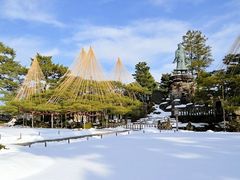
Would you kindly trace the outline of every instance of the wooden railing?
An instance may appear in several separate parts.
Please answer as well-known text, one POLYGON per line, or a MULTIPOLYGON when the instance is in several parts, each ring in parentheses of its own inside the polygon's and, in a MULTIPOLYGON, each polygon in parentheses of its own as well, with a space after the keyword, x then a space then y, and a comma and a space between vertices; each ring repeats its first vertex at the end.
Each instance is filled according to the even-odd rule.
POLYGON ((117 134, 128 132, 126 133, 130 134, 130 130, 124 130, 120 131, 114 131, 102 133, 88 134, 86 135, 74 136, 59 138, 49 139, 41 140, 30 142, 18 143, 14 145, 28 146, 30 147, 34 144, 39 144, 43 143, 45 147, 47 147, 47 143, 51 142, 55 142, 66 141, 69 143, 72 141, 70 140, 77 139, 81 139, 86 138, 87 140, 91 137, 98 136, 102 138, 103 138, 104 135, 115 134, 117 136, 119 135, 117 134))

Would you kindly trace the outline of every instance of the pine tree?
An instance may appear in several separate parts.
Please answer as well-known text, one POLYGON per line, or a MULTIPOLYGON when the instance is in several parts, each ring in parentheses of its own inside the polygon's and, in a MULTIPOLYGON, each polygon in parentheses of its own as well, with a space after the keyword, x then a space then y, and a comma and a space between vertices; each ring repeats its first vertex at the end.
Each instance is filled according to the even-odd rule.
POLYGON ((4 94, 3 100, 6 100, 7 96, 11 95, 16 91, 23 79, 23 75, 25 75, 27 71, 26 70, 21 64, 14 60, 16 55, 15 51, 11 48, 7 46, 0 42, 0 94, 4 94))
POLYGON ((171 80, 170 81, 171 74, 167 74, 169 73, 165 74, 162 74, 160 85, 159 89, 161 93, 162 93, 165 98, 168 96, 170 90, 171 80))
POLYGON ((203 70, 210 65, 213 60, 212 58, 211 51, 211 47, 206 45, 206 43, 207 39, 205 35, 203 35, 201 31, 189 30, 183 37, 183 42, 182 42, 185 52, 186 50, 186 55, 190 63, 189 67, 193 74, 196 73, 197 73, 197 75, 203 70))
POLYGON ((240 105, 240 54, 228 54, 223 60, 224 64, 228 65, 227 66, 226 73, 224 79, 225 80, 224 87, 225 85, 224 92, 229 105, 232 106, 239 107, 240 105))
POLYGON ((150 70, 150 67, 146 65, 148 64, 145 62, 139 62, 139 63, 135 65, 135 74, 133 74, 133 75, 135 79, 141 86, 146 88, 151 91, 156 88, 156 83, 154 79, 149 70, 150 70))
POLYGON ((59 80, 66 72, 68 68, 62 65, 53 63, 52 60, 52 56, 43 56, 38 53, 37 52, 36 58, 38 61, 44 75, 48 85, 51 88, 55 87, 55 85, 59 80))

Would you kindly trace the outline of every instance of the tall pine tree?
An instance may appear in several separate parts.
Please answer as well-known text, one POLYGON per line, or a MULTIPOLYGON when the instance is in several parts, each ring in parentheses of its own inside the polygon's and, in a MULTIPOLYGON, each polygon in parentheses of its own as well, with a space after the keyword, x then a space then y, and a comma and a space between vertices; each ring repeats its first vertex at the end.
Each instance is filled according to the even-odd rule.
POLYGON ((150 91, 151 91, 156 88, 156 83, 154 79, 149 70, 150 70, 150 67, 146 65, 148 64, 145 62, 139 62, 139 63, 135 65, 135 74, 133 74, 133 75, 135 79, 142 87, 146 88, 150 91))
POLYGON ((213 60, 212 58, 211 51, 211 47, 206 45, 206 43, 207 39, 205 35, 203 35, 201 31, 189 30, 183 37, 183 41, 182 43, 187 57, 190 62, 189 68, 193 74, 196 73, 197 73, 198 76, 200 72, 210 65, 213 60))

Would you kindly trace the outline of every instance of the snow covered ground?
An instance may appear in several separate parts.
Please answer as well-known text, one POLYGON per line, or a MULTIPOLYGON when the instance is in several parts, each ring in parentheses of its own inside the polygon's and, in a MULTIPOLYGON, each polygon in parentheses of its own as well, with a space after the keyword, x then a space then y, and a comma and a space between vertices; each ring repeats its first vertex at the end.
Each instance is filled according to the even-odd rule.
POLYGON ((99 134, 113 131, 122 130, 123 130, 123 128, 111 129, 112 128, 104 129, 84 129, 79 130, 75 129, 55 129, 35 128, 17 128, 7 127, 3 127, 1 128, 0 129, 0 136, 1 136, 0 140, 0 144, 4 144, 4 145, 21 143, 47 139, 62 138, 67 137, 84 135, 89 134, 99 134))
POLYGON ((166 112, 159 108, 159 105, 155 105, 153 106, 155 109, 153 112, 148 115, 148 117, 153 118, 162 118, 169 117, 171 114, 171 112, 166 112))
MULTIPOLYGON (((189 180, 240 180, 239 164, 240 160, 240 133, 190 132, 182 131, 174 133, 173 131, 165 131, 160 133, 157 129, 149 128, 144 131, 133 131, 129 136, 127 133, 116 136, 112 135, 103 136, 103 139, 90 138, 89 140, 76 140, 69 144, 65 142, 51 143, 46 147, 41 144, 35 144, 30 148, 11 145, 6 145, 9 149, 0 151, 0 180, 40 180, 44 179, 51 180, 96 180, 100 179, 113 180, 174 180, 178 179, 189 180)), ((44 138, 49 137, 59 136, 55 129, 42 129, 40 137, 44 138)), ((12 133, 10 129, 1 128, 0 133, 13 134, 17 137, 19 129, 12 128, 12 133)), ((66 136, 73 133, 81 133, 78 131, 64 130, 67 132, 61 131, 62 136, 66 136)), ((25 136, 29 133, 34 136, 39 131, 35 129, 28 129, 28 133, 25 130, 25 136)))

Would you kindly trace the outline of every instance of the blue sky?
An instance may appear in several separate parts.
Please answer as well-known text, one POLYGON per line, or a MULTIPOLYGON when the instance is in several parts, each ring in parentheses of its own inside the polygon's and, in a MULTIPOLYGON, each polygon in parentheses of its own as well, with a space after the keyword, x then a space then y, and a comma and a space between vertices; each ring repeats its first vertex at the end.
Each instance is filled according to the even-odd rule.
POLYGON ((140 61, 146 61, 151 68, 151 71, 157 81, 159 81, 162 73, 171 72, 175 66, 172 63, 177 45, 181 40, 183 35, 189 30, 201 30, 208 38, 207 44, 212 46, 212 53, 215 60, 210 69, 220 68, 222 59, 228 51, 234 40, 240 33, 240 0, 0 0, 0 41, 15 49, 17 54, 17 60, 24 65, 29 66, 31 58, 38 52, 45 55, 52 55, 54 62, 63 64, 69 66, 77 55, 82 47, 88 48, 91 45, 95 50, 97 58, 107 72, 111 71, 115 64, 117 57, 121 57, 123 62, 132 73, 134 70, 134 65, 140 61))

